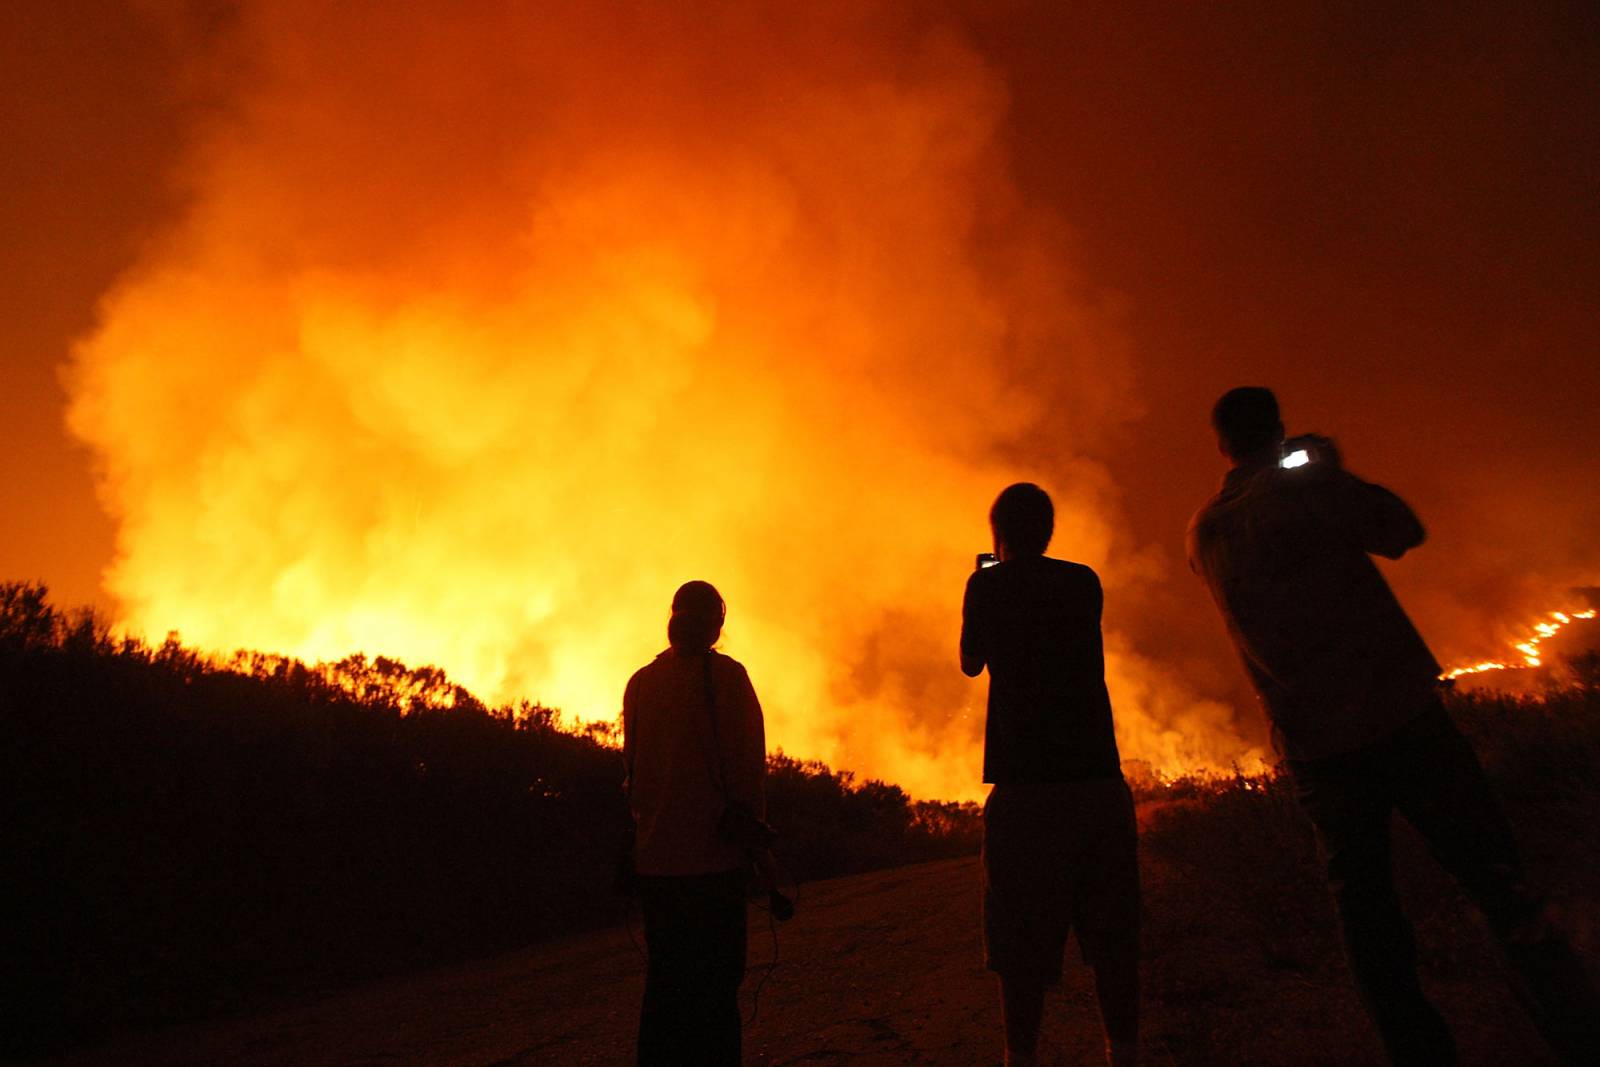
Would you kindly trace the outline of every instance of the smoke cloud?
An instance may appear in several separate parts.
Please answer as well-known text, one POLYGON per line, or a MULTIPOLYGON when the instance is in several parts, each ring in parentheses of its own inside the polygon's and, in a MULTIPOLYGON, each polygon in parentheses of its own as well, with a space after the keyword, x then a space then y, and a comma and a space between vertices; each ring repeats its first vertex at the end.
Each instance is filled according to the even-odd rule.
MULTIPOLYGON (((1036 479, 1057 499, 1055 553, 1099 568, 1111 596, 1135 596, 1159 565, 1128 540, 1103 451, 1139 412, 1128 346, 1115 316, 1074 272, 1063 223, 1020 197, 1008 169, 1006 82, 954 28, 896 5, 578 5, 558 13, 494 4, 352 6, 278 2, 244 6, 226 37, 232 82, 226 106, 197 128, 178 177, 190 206, 104 299, 98 327, 76 348, 70 425, 98 456, 103 498, 118 524, 117 556, 107 580, 131 628, 221 650, 246 646, 326 659, 360 650, 438 666, 486 699, 537 698, 585 721, 615 716, 626 676, 663 646, 669 597, 689 577, 715 582, 731 606, 724 648, 747 664, 766 708, 770 744, 941 797, 976 796, 984 691, 956 671, 959 596, 974 552, 987 548, 986 508, 1005 483, 1036 479)), ((1172 772, 1254 759, 1223 706, 1197 699, 1115 632, 1107 660, 1124 755, 1172 772)))

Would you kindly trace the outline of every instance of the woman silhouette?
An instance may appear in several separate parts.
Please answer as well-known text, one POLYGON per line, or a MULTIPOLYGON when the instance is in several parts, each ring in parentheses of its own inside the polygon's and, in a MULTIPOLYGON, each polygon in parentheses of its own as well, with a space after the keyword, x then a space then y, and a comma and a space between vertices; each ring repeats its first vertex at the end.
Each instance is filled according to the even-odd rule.
POLYGON ((747 843, 731 839, 729 811, 764 819, 765 744, 762 711, 744 666, 712 649, 721 634, 726 608, 721 596, 708 582, 691 581, 677 589, 668 626, 669 648, 632 676, 624 694, 623 718, 630 801, 636 823, 635 858, 648 957, 647 978, 638 1038, 638 1064, 738 1065, 741 1053, 741 1024, 737 995, 746 963, 746 905, 750 855, 747 843))

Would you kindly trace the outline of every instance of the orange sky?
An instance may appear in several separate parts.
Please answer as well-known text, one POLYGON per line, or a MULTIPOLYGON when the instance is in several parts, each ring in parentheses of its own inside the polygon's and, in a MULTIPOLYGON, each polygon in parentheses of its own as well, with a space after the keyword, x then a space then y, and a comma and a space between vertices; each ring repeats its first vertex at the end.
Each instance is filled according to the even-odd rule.
MULTIPOLYGON (((686 263, 713 304, 639 314, 676 324, 688 352, 704 327, 773 359, 743 403, 765 414, 733 447, 839 442, 793 413, 812 389, 819 412, 847 402, 874 452, 896 457, 885 486, 917 478, 908 433, 926 439, 929 478, 952 488, 917 517, 952 527, 914 535, 927 558, 980 539, 989 483, 1035 476, 1081 510, 1055 549, 1101 565, 1129 687, 1160 674, 1150 713, 1211 701, 1236 710, 1239 739, 1262 736, 1208 600, 1182 567, 1182 526, 1222 473, 1204 421, 1212 397, 1240 382, 1274 385, 1292 429, 1337 435, 1352 468, 1403 493, 1431 528, 1430 545, 1388 572, 1443 660, 1499 652, 1499 626, 1600 575, 1594 410, 1599 396, 1600 199, 1594 195, 1600 134, 1600 25, 1585 5, 1517 6, 1482 14, 1251 10, 1188 12, 1123 5, 921 5, 916 16, 856 9, 800 20, 746 5, 716 5, 651 22, 622 9, 499 32, 462 4, 393 18, 393 51, 344 47, 369 19, 264 18, 255 6, 138 4, 11 8, 0 20, 0 119, 8 139, 0 213, 0 335, 6 340, 0 576, 45 580, 62 602, 123 606, 101 579, 134 528, 128 495, 95 503, 95 453, 66 432, 62 375, 75 343, 95 337, 99 303, 114 291, 170 300, 148 280, 164 266, 222 262, 194 250, 200 221, 281 208, 283 226, 240 241, 343 279, 312 322, 359 335, 407 271, 457 269, 452 291, 486 292, 483 276, 511 260, 496 223, 526 181, 561 199, 558 162, 574 158, 598 175, 612 159, 646 177, 601 188, 594 211, 642 210, 666 246, 722 230, 716 215, 669 217, 639 199, 664 186, 760 219, 792 201, 808 243, 769 261, 753 236, 686 263), (859 233, 867 280, 907 266, 892 255, 912 242, 937 289, 852 284, 845 312, 816 328, 834 352, 862 346, 821 381, 795 373, 792 343, 828 300, 740 303, 739 272, 755 262, 791 291, 858 260, 840 249, 859 233), (909 194, 876 201, 862 192, 896 158, 918 159, 909 194), (926 324, 974 330, 970 364, 955 347, 932 374, 918 360, 941 343, 926 324), (1035 339, 984 334, 982 307, 999 307, 1035 339), (891 130, 919 131, 943 156, 896 156, 891 130), (350 290, 350 263, 387 271, 384 292, 350 290), (785 181, 727 183, 738 165, 779 168, 785 181), (389 183, 374 195, 330 147, 350 143, 353 164, 389 183), (1042 406, 996 430, 1006 396, 1042 406), (951 277, 969 277, 971 313, 952 307, 951 277), (398 102, 423 119, 391 126, 384 107, 398 102)), ((888 632, 939 633, 933 601, 904 621, 861 623, 848 702, 890 684, 920 694, 923 652, 885 645, 888 632)), ((750 504, 781 524, 791 560, 870 559, 895 541, 832 527, 798 528, 781 496, 750 504)), ((765 636, 782 610, 751 563, 731 568, 765 636)), ((577 241, 617 241, 565 207, 574 238, 539 247, 572 263, 577 241)), ((681 279, 655 260, 638 269, 669 295, 681 279)), ((841 725, 830 754, 843 759, 866 741, 841 725)), ((561 309, 604 288, 577 275, 561 309)), ((797 490, 827 494, 812 466, 801 468, 797 490)), ((155 377, 148 399, 154 414, 175 392, 155 377)), ((842 691, 838 676, 795 695, 842 691)))

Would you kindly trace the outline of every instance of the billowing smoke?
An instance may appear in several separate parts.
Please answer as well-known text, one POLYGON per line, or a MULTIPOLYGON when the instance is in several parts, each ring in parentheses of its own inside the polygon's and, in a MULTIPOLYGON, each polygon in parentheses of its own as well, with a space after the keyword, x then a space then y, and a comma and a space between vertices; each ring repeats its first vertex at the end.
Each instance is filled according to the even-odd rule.
MULTIPOLYGON (((972 554, 987 547, 986 507, 1008 481, 1040 480, 1058 501, 1055 553, 1097 566, 1113 596, 1146 574, 1137 546, 1119 543, 1117 505, 1095 448, 1137 412, 1126 346, 1071 270, 1060 222, 1026 204, 1007 177, 1006 84, 954 31, 894 5, 579 5, 560 14, 499 4, 352 6, 279 2, 246 6, 228 38, 235 79, 229 105, 198 130, 180 176, 191 205, 104 300, 100 325, 76 351, 71 424, 100 457, 104 497, 120 528, 109 584, 132 628, 220 650, 246 646, 326 659, 361 650, 439 666, 486 699, 540 699, 584 720, 614 716, 627 675, 663 646, 668 600, 679 581, 708 578, 731 605, 725 648, 748 665, 767 709, 770 743, 942 797, 976 794, 983 690, 955 670, 959 599, 972 554)), ((1221 706, 1197 701, 1113 634, 1110 669, 1125 754, 1173 771, 1250 757, 1221 706)))

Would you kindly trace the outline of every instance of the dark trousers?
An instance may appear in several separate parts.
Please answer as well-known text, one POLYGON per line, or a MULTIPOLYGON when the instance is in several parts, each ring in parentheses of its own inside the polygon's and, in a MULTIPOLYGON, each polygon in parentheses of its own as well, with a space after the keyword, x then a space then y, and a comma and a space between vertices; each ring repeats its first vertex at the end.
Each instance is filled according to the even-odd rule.
POLYGON ((743 869, 708 875, 638 877, 648 959, 646 986, 640 1020, 637 1063, 641 1066, 695 1064, 711 1067, 737 1067, 741 1057, 741 1021, 737 996, 746 965, 746 877, 743 869))
POLYGON ((1394 1063, 1439 1065, 1456 1063, 1455 1045, 1443 1020, 1421 991, 1416 971, 1416 945, 1395 891, 1390 848, 1390 817, 1396 810, 1415 827, 1435 857, 1483 913, 1507 961, 1514 991, 1554 1050, 1569 1062, 1600 1063, 1596 992, 1563 936, 1545 920, 1541 901, 1527 889, 1510 829, 1471 748, 1437 703, 1397 733, 1357 752, 1314 761, 1291 761, 1290 767, 1299 801, 1318 831, 1351 965, 1364 1002, 1394 1063))

